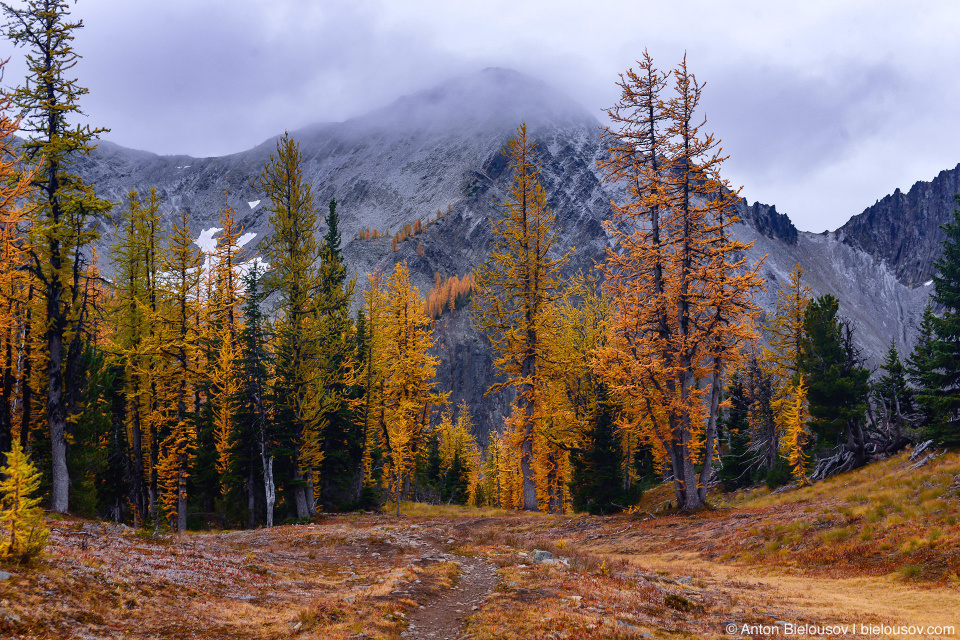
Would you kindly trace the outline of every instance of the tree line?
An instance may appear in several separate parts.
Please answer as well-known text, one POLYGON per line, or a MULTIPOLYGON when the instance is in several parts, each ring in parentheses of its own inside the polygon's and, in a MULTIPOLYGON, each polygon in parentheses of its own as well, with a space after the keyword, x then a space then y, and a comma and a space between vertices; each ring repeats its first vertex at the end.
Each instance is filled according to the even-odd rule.
POLYGON ((406 264, 368 275, 362 289, 346 275, 336 200, 321 217, 295 141, 285 134, 252 184, 266 203, 270 225, 256 261, 240 247, 241 230, 225 195, 216 247, 206 252, 196 245, 185 212, 162 212, 157 192, 129 192, 122 206, 102 200, 72 169, 77 157, 91 151, 100 130, 70 124, 86 91, 64 75, 77 60, 66 2, 32 0, 24 10, 5 6, 8 39, 28 49, 28 80, 0 104, 0 234, 0 452, 11 452, 7 475, 37 478, 20 454, 27 452, 40 469, 40 490, 53 511, 88 513, 181 531, 207 524, 250 526, 315 517, 318 510, 393 507, 399 514, 402 499, 459 502, 527 510, 608 512, 628 506, 645 486, 668 479, 679 509, 699 509, 716 477, 730 488, 756 482, 807 481, 901 448, 918 429, 942 441, 957 439, 956 309, 960 306, 960 219, 951 226, 934 285, 939 314, 927 307, 917 347, 904 367, 893 344, 874 384, 832 296, 811 299, 799 265, 764 321, 753 297, 762 287, 761 266, 732 232, 738 194, 720 174, 725 157, 698 110, 703 88, 684 61, 667 73, 656 68, 648 54, 620 78, 621 99, 610 111, 601 172, 626 194, 603 224, 610 246, 596 273, 566 275, 567 262, 540 178, 537 146, 522 124, 504 149, 513 179, 493 228, 494 243, 487 262, 473 274, 437 281, 426 301, 412 285, 406 264), (448 391, 437 389, 432 320, 445 310, 468 305, 475 325, 489 341, 501 380, 487 392, 515 391, 511 414, 480 450, 466 405, 450 408, 448 391), (100 220, 111 219, 117 238, 106 257, 93 250, 100 220))

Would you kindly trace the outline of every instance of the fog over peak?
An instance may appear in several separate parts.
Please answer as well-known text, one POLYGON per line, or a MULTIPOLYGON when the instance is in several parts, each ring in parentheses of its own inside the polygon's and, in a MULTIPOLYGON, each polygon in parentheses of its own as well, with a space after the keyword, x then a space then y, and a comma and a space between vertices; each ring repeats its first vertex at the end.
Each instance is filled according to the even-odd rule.
POLYGON ((541 80, 508 68, 489 67, 477 72, 456 76, 429 88, 402 96, 385 106, 339 123, 317 123, 296 131, 299 136, 328 135, 350 138, 378 133, 407 133, 420 132, 445 133, 456 131, 468 133, 498 131, 511 132, 525 122, 532 131, 546 125, 597 128, 601 123, 576 101, 541 80))

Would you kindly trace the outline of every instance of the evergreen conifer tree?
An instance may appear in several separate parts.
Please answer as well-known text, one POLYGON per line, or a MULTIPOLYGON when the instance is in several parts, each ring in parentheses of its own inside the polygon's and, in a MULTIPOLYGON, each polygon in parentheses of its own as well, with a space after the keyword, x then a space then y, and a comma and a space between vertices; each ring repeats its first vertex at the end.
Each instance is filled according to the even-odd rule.
POLYGON ((584 439, 584 445, 571 456, 572 471, 570 487, 574 508, 579 511, 588 511, 592 514, 601 515, 619 511, 623 494, 623 453, 615 431, 614 420, 615 416, 604 388, 600 384, 600 401, 594 424, 584 439))
MULTIPOLYGON (((239 335, 240 349, 240 377, 242 381, 236 406, 239 442, 246 442, 247 456, 259 460, 261 466, 267 526, 273 526, 274 507, 276 499, 273 465, 275 456, 276 440, 269 403, 271 366, 270 354, 267 348, 270 328, 262 307, 263 298, 262 275, 258 263, 254 262, 244 279, 245 287, 245 298, 242 312, 243 322, 239 335)), ((250 465, 249 490, 252 494, 253 478, 253 465, 250 465)), ((252 509, 249 518, 253 519, 252 509)))
MULTIPOLYGON (((926 400, 934 415, 934 419, 928 428, 929 435, 940 442, 951 443, 960 442, 960 208, 953 211, 953 221, 943 225, 946 236, 941 257, 935 265, 933 301, 941 307, 943 313, 933 318, 933 325, 935 340, 932 352, 932 367, 928 374, 931 378, 933 393, 928 393, 926 400)), ((960 193, 954 198, 960 206, 960 193)))
POLYGON ((855 465, 859 466, 867 462, 863 426, 867 398, 869 370, 862 366, 853 343, 852 329, 838 317, 839 302, 832 295, 826 294, 810 302, 804 314, 804 337, 801 345, 800 366, 809 386, 807 395, 812 431, 816 434, 818 447, 822 450, 841 444, 855 456, 855 465))
POLYGON ((751 481, 750 449, 750 409, 751 401, 748 395, 748 390, 741 375, 737 372, 732 375, 727 387, 726 395, 729 405, 723 412, 718 422, 719 432, 718 436, 721 443, 721 457, 722 465, 717 474, 725 490, 730 491, 749 485, 751 481))
POLYGON ((891 431, 892 447, 899 447, 903 434, 903 430, 910 425, 910 419, 913 414, 913 393, 907 383, 907 371, 900 359, 895 340, 892 340, 881 366, 882 374, 873 386, 874 396, 877 402, 877 408, 884 425, 891 431))
POLYGON ((354 418, 350 398, 360 392, 356 386, 348 383, 346 372, 352 366, 356 348, 349 308, 355 282, 348 280, 341 249, 341 239, 336 200, 330 200, 325 223, 327 230, 321 245, 321 262, 317 294, 320 300, 319 319, 320 332, 318 378, 323 388, 319 417, 322 426, 323 456, 320 466, 322 485, 321 499, 326 510, 343 508, 357 502, 362 483, 363 430, 354 418))
POLYGON ((84 294, 90 261, 89 246, 98 235, 87 223, 95 216, 107 212, 112 204, 95 196, 93 188, 71 171, 71 164, 92 150, 98 134, 106 130, 71 124, 70 119, 80 116, 79 99, 88 92, 71 75, 79 56, 73 48, 74 32, 83 26, 82 21, 70 21, 67 0, 29 0, 23 8, 1 5, 8 20, 5 34, 15 45, 27 47, 27 80, 12 95, 23 116, 20 127, 27 137, 22 146, 26 170, 35 172, 28 247, 29 259, 27 267, 38 282, 37 291, 45 307, 46 417, 49 427, 52 474, 51 509, 59 513, 68 511, 70 482, 67 461, 68 427, 81 380, 79 365, 83 355, 84 333, 79 325, 85 320, 87 300, 84 294))
POLYGON ((934 322, 935 318, 929 301, 924 310, 918 330, 917 341, 906 363, 906 373, 915 390, 914 395, 918 415, 917 418, 918 424, 925 432, 929 433, 935 429, 935 425, 938 421, 938 408, 936 400, 939 380, 936 375, 934 322))

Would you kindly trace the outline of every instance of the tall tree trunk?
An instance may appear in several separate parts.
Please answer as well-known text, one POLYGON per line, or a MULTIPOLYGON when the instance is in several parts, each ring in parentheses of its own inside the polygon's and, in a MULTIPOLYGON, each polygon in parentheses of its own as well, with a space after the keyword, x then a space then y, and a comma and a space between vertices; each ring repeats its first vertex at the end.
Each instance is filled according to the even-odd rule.
POLYGON ((306 475, 307 485, 305 489, 305 496, 307 501, 308 517, 315 518, 317 514, 316 509, 316 489, 313 476, 313 468, 307 468, 306 475))
POLYGON ((4 364, 0 384, 0 461, 6 466, 6 453, 12 449, 13 426, 13 404, 12 400, 15 382, 14 368, 15 364, 14 353, 14 305, 12 299, 8 304, 7 314, 10 323, 6 329, 3 336, 4 364))
POLYGON ((685 365, 682 376, 681 401, 684 410, 680 425, 681 454, 683 462, 683 509, 688 510, 698 509, 702 506, 699 498, 698 481, 695 467, 693 463, 693 438, 689 407, 691 393, 694 382, 689 360, 685 365))
POLYGON ((28 288, 23 333, 23 370, 21 382, 21 414, 20 437, 22 449, 27 450, 28 439, 32 420, 33 398, 33 388, 31 383, 33 358, 31 345, 32 321, 32 304, 34 292, 34 287, 32 283, 28 288))
POLYGON ((705 436, 705 448, 703 465, 700 476, 699 498, 701 502, 705 501, 707 496, 707 488, 713 474, 713 455, 717 437, 717 422, 721 391, 721 376, 720 372, 721 364, 720 359, 715 359, 711 385, 711 393, 709 414, 707 428, 705 436))
POLYGON ((276 494, 273 471, 273 464, 274 460, 272 456, 267 456, 263 448, 261 448, 261 458, 263 466, 263 471, 266 507, 266 521, 267 527, 272 527, 274 520, 274 509, 276 494))
POLYGON ((145 515, 145 497, 143 485, 143 477, 144 473, 143 464, 142 437, 139 407, 139 395, 135 384, 134 395, 136 406, 132 411, 131 426, 131 457, 133 464, 133 474, 131 490, 133 494, 133 505, 136 510, 135 519, 138 524, 143 522, 145 515))
POLYGON ((256 510, 255 487, 255 481, 253 469, 254 465, 253 460, 247 459, 250 464, 248 472, 246 486, 247 490, 248 502, 247 507, 248 511, 247 528, 250 529, 254 528, 256 523, 256 510))
MULTIPOLYGON (((159 432, 158 426, 156 420, 150 420, 150 435, 149 466, 148 471, 149 477, 147 489, 148 497, 148 510, 152 519, 156 521, 157 517, 158 479, 158 467, 160 451, 159 432)), ((151 380, 151 390, 150 399, 152 412, 155 416, 158 410, 157 395, 157 389, 155 380, 151 380)))
POLYGON ((298 519, 305 519, 309 517, 309 510, 305 487, 303 484, 304 479, 300 474, 296 474, 294 478, 294 486, 293 490, 295 501, 296 511, 298 519))
MULTIPOLYGON (((535 396, 536 390, 533 382, 528 382, 520 387, 518 397, 524 418, 524 436, 521 447, 521 456, 520 463, 523 480, 523 494, 524 498, 523 509, 527 511, 534 511, 538 509, 535 478, 533 466, 533 435, 535 415, 535 396)), ((525 379, 531 381, 535 380, 535 356, 527 355, 522 368, 522 374, 525 379)), ((536 338, 535 332, 528 330, 528 345, 535 344, 536 338), (532 332, 533 338, 529 337, 532 332)))
POLYGON ((177 501, 177 533, 185 533, 187 529, 187 457, 185 454, 179 454, 179 463, 177 487, 178 492, 177 501))
POLYGON ((533 455, 532 428, 532 424, 528 423, 530 426, 527 430, 527 434, 522 443, 520 465, 523 478, 523 492, 524 500, 523 509, 527 511, 536 511, 538 508, 536 492, 536 486, 532 461, 533 455))
POLYGON ((62 331, 57 330, 54 322, 51 322, 47 342, 50 361, 47 374, 48 387, 47 402, 47 412, 51 442, 52 470, 51 511, 64 514, 68 511, 69 491, 69 475, 66 460, 66 420, 63 403, 63 380, 61 368, 63 361, 62 331))

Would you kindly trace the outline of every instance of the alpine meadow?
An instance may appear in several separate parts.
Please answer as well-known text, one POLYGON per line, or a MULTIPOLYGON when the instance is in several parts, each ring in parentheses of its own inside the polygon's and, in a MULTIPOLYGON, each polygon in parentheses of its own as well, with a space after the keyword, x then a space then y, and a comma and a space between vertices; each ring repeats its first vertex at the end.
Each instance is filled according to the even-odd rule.
POLYGON ((85 85, 83 4, 63 0, 25 0, 3 6, 5 46, 0 113, 0 636, 12 638, 404 638, 521 639, 842 637, 952 638, 960 625, 960 241, 960 166, 881 199, 834 231, 803 232, 773 206, 747 202, 729 176, 731 159, 705 112, 724 75, 706 85, 689 50, 666 68, 641 46, 631 67, 608 80, 617 97, 597 118, 563 93, 527 75, 498 67, 455 77, 357 117, 289 130, 243 152, 217 156, 158 155, 110 143, 85 85))

